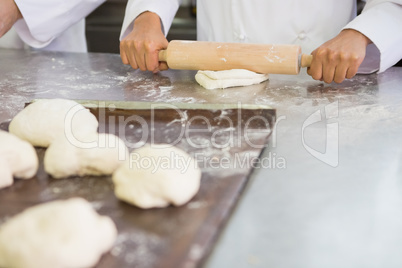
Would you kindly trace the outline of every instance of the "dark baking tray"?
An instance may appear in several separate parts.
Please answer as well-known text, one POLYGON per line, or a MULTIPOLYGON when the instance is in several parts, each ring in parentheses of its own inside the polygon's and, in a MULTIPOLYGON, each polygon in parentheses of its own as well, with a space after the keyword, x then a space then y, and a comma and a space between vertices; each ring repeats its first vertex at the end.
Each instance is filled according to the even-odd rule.
MULTIPOLYGON (((275 122, 275 110, 267 108, 230 108, 202 109, 202 105, 185 108, 159 107, 155 109, 126 109, 106 107, 89 109, 99 118, 99 132, 109 132, 121 136, 132 151, 146 142, 163 143, 172 143, 194 156, 198 161, 203 172, 199 191, 190 202, 180 207, 171 206, 164 208, 144 210, 118 200, 113 194, 113 184, 110 176, 54 179, 45 173, 43 167, 44 148, 36 148, 40 161, 39 171, 33 179, 25 180, 16 180, 12 186, 0 190, 0 222, 4 222, 10 217, 33 205, 58 199, 65 199, 77 196, 87 199, 100 214, 111 216, 116 224, 118 231, 118 238, 112 250, 103 256, 96 267, 196 267, 201 265, 212 249, 214 243, 240 196, 252 171, 258 164, 258 158, 266 147, 275 122)), ((9 121, 0 125, 2 130, 7 130, 9 121)))

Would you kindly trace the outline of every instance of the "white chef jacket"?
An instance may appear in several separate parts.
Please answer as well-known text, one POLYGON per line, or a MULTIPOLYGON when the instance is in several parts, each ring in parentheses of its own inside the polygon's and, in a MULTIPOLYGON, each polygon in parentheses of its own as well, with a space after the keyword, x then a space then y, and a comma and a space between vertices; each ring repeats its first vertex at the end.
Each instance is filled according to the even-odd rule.
POLYGON ((35 49, 76 52, 87 52, 87 47, 85 33, 85 22, 84 18, 106 0, 38 0, 34 1, 26 0, 14 0, 23 15, 23 19, 17 21, 8 33, 0 39, 0 47, 7 48, 27 48, 31 47, 35 49))
MULTIPOLYGON (((385 0, 368 0, 362 14, 356 18, 356 0, 258 0, 197 0, 197 39, 203 41, 236 42, 277 44, 297 44, 301 46, 303 53, 310 53, 325 42, 335 37, 343 29, 349 28, 357 30, 371 39, 374 45, 368 51, 366 58, 377 57, 376 61, 380 72, 384 71, 402 58, 402 0, 389 1, 385 0)), ((134 19, 144 11, 152 11, 160 16, 165 35, 167 34, 181 0, 129 0, 127 6, 120 38, 123 39, 131 30, 134 19)))

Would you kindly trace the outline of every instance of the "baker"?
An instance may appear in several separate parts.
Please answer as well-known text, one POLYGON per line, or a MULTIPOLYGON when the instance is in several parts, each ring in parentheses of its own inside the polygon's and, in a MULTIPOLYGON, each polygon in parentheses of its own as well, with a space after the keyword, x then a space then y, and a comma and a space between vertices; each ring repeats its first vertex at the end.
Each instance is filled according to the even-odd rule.
MULTIPOLYGON (((266 1, 252 0, 202 0, 197 2, 197 39, 201 41, 238 42, 277 44, 297 44, 301 46, 304 53, 312 53, 313 61, 307 71, 314 79, 329 83, 333 81, 340 83, 346 78, 351 78, 359 71, 366 72, 383 71, 392 66, 402 58, 402 0, 368 0, 361 14, 357 17, 357 5, 355 0, 330 0, 326 1, 314 0, 297 1, 297 0, 266 1)), ((157 72, 168 68, 165 62, 158 62, 158 51, 167 47, 168 43, 166 37, 180 2, 179 0, 129 0, 127 6, 121 33, 120 54, 124 64, 130 64, 132 68, 157 72)))
POLYGON ((85 33, 85 23, 84 18, 106 0, 39 0, 35 1, 19 0, 0 0, 0 48, 33 49, 75 52, 87 52, 87 47, 85 33))

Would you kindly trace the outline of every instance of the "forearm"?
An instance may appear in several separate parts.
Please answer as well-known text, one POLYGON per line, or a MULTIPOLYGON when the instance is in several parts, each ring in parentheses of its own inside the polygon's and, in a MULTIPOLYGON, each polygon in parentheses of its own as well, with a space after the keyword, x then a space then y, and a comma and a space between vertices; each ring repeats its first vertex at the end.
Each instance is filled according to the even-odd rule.
POLYGON ((15 3, 14 0, 2 0, 4 1, 0 1, 0 37, 1 37, 10 30, 10 28, 14 25, 16 21, 22 18, 22 15, 18 7, 15 3))
POLYGON ((401 48, 402 40, 402 33, 400 29, 402 28, 402 1, 385 1, 377 0, 375 1, 368 1, 362 13, 346 26, 345 29, 353 29, 363 34, 369 38, 378 49, 380 53, 380 67, 379 72, 381 72, 392 66, 402 58, 402 52, 401 48))
POLYGON ((126 37, 132 30, 134 21, 138 16, 146 11, 149 11, 158 15, 160 19, 160 26, 163 33, 166 36, 170 28, 171 24, 180 4, 181 0, 129 0, 126 7, 125 15, 120 36, 120 40, 126 37))
POLYGON ((162 32, 162 27, 161 23, 160 18, 157 14, 154 13, 149 11, 145 11, 138 16, 137 17, 134 21, 133 29, 135 27, 140 27, 144 29, 144 31, 155 31, 162 32))

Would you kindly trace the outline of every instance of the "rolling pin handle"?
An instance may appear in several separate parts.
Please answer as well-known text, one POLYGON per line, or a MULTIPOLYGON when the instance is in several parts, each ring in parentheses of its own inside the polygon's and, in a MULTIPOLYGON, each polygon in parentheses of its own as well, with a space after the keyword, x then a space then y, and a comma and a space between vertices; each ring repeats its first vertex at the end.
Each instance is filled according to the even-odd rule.
POLYGON ((300 66, 303 67, 310 67, 311 63, 313 59, 313 56, 311 55, 303 54, 301 55, 301 59, 300 66))
POLYGON ((159 61, 163 62, 167 62, 167 50, 160 50, 159 52, 158 59, 159 57, 159 61))

